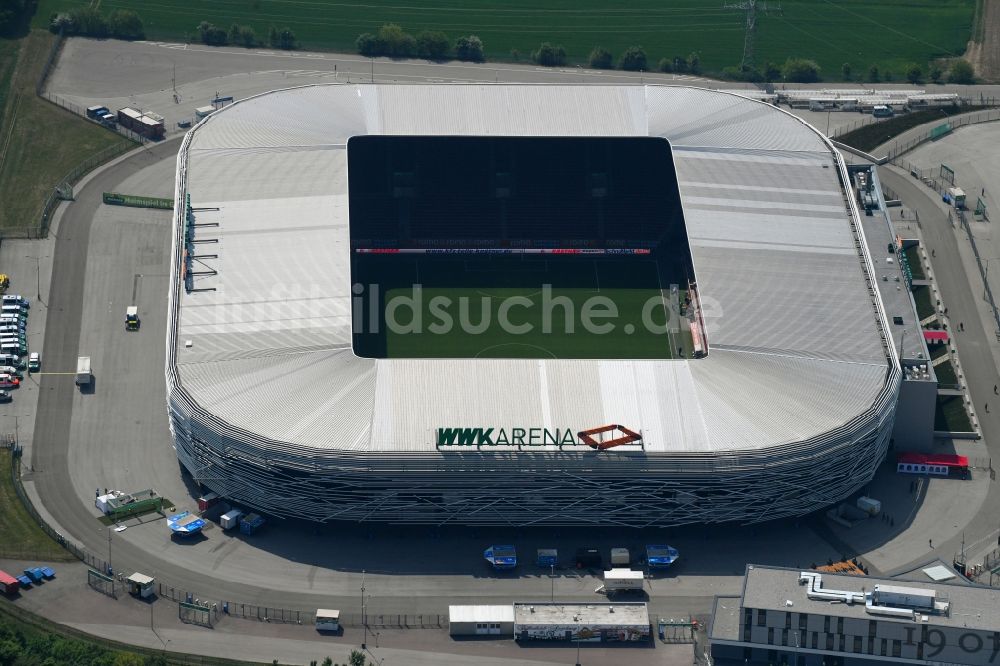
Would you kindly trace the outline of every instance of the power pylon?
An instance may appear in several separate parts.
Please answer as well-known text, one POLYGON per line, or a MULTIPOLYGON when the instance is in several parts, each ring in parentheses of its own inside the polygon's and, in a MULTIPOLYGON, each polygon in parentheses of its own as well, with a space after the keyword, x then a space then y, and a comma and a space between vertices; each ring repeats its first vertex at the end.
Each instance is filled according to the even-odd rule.
POLYGON ((740 66, 742 70, 749 70, 755 68, 755 56, 754 52, 758 12, 765 14, 775 14, 780 15, 782 11, 780 1, 768 4, 767 0, 741 0, 740 2, 723 4, 723 9, 738 10, 745 12, 745 33, 743 57, 740 66))

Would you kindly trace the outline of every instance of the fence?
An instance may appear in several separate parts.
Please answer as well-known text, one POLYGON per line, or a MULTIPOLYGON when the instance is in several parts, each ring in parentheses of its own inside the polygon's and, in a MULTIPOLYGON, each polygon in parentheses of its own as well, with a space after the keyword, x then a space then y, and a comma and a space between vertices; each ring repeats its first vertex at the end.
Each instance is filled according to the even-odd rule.
MULTIPOLYGON (((43 92, 38 95, 47 101, 75 114, 86 118, 86 109, 57 95, 47 92, 43 92)), ((144 143, 148 141, 145 137, 121 125, 116 125, 112 127, 100 125, 111 132, 115 132, 124 137, 136 143, 144 143)))
POLYGON ((11 620, 28 626, 47 636, 54 635, 83 642, 114 652, 129 652, 147 657, 160 659, 159 663, 170 665, 208 666, 245 666, 246 662, 220 658, 166 651, 165 646, 162 650, 121 643, 63 625, 48 621, 25 610, 23 606, 10 604, 0 603, 0 616, 6 616, 11 620))
POLYGON ((26 238, 31 239, 47 237, 52 216, 60 201, 72 198, 71 190, 73 185, 84 175, 96 167, 134 148, 136 144, 120 143, 109 147, 91 156, 70 170, 58 183, 46 199, 36 225, 19 229, 6 229, 0 230, 0 238, 26 238))
MULTIPOLYGON (((982 258, 974 235, 969 225, 965 210, 953 209, 949 214, 950 223, 956 216, 969 240, 984 286, 984 296, 991 308, 996 326, 996 334, 1000 341, 1000 316, 991 287, 987 279, 988 275, 986 265, 982 258)), ((943 195, 949 187, 953 186, 951 182, 943 179, 939 170, 936 174, 935 169, 921 169, 906 160, 897 158, 893 160, 894 164, 907 170, 911 176, 919 180, 938 194, 943 195)), ((996 119, 1000 120, 1000 109, 990 111, 995 112, 996 119)))
MULTIPOLYGON (((1000 120, 1000 108, 994 108, 957 116, 943 117, 941 123, 948 123, 951 131, 963 126, 1000 120)), ((894 143, 888 151, 885 157, 890 161, 894 161, 900 156, 929 140, 940 138, 940 130, 936 126, 926 131, 922 132, 918 135, 909 139, 902 143, 894 143)))

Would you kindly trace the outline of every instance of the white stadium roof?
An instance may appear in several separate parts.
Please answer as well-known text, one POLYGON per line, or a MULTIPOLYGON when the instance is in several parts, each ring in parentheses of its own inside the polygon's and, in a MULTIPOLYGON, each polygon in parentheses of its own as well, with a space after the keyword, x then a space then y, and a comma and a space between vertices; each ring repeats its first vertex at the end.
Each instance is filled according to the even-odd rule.
POLYGON ((581 429, 614 422, 642 432, 646 452, 705 452, 760 449, 821 436, 868 410, 886 386, 890 352, 883 339, 884 318, 866 280, 866 261, 854 214, 840 181, 841 163, 825 140, 804 122, 768 104, 712 90, 661 86, 457 85, 346 85, 311 86, 263 94, 222 109, 195 126, 181 152, 179 170, 194 208, 218 208, 197 213, 199 235, 214 271, 194 276, 194 292, 179 291, 177 328, 167 338, 176 351, 176 381, 199 407, 238 430, 297 447, 369 452, 434 451, 434 432, 438 427, 484 425, 581 429), (694 267, 705 308, 710 354, 700 360, 467 360, 358 358, 352 352, 346 143, 350 137, 365 135, 656 136, 671 142, 694 267))

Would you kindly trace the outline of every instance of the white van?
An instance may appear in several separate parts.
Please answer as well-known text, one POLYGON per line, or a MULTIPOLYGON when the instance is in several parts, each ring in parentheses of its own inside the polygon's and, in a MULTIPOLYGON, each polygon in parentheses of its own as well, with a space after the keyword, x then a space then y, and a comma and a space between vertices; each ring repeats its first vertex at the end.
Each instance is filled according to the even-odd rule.
POLYGON ((873 117, 890 117, 894 116, 892 108, 886 105, 877 105, 873 107, 873 117))
POLYGON ((23 326, 26 323, 21 314, 15 315, 4 314, 0 314, 0 324, 18 324, 23 326))
POLYGON ((13 366, 20 367, 21 363, 19 356, 8 354, 0 354, 0 364, 13 366))
POLYGON ((15 357, 19 359, 24 355, 21 345, 14 343, 0 343, 0 353, 9 357, 15 357))
POLYGON ((0 314, 8 316, 20 316, 24 314, 25 309, 22 305, 8 304, 3 304, 0 308, 0 314))
POLYGON ((14 324, 0 324, 0 334, 5 333, 19 335, 23 336, 25 332, 24 327, 14 324))
POLYGON ((19 295, 4 294, 1 301, 3 305, 17 305, 26 308, 30 307, 28 300, 19 295))

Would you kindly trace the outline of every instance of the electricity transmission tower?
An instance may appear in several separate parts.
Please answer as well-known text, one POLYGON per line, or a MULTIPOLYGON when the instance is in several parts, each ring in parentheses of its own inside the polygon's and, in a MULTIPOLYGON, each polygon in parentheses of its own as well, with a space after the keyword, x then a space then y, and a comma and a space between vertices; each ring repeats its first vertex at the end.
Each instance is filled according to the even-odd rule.
POLYGON ((775 3, 768 4, 767 0, 742 0, 734 3, 724 3, 722 8, 726 9, 743 11, 745 15, 745 33, 743 57, 740 66, 742 70, 752 70, 755 66, 755 58, 754 51, 758 11, 765 15, 772 14, 781 15, 782 11, 779 0, 775 3))

